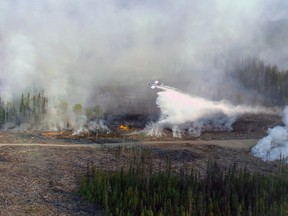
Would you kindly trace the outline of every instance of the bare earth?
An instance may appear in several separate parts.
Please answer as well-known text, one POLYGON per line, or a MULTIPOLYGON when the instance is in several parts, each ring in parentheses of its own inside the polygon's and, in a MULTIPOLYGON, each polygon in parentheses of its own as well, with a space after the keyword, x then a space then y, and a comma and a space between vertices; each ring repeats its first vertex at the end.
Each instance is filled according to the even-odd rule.
POLYGON ((202 172, 205 168, 208 159, 215 160, 220 164, 226 166, 236 163, 241 167, 248 167, 249 170, 267 174, 277 172, 280 168, 281 164, 274 162, 264 162, 254 157, 250 153, 250 148, 257 143, 258 139, 266 132, 259 134, 252 133, 244 136, 232 135, 228 132, 220 134, 207 134, 199 139, 189 140, 170 139, 162 140, 137 140, 122 139, 122 142, 116 139, 117 143, 113 143, 110 138, 108 143, 96 144, 92 141, 79 139, 67 139, 63 136, 61 140, 54 134, 35 132, 0 132, 0 169, 1 173, 0 178, 1 185, 0 190, 0 215, 102 215, 102 211, 83 201, 77 192, 80 176, 84 174, 87 164, 93 163, 97 167, 112 171, 128 165, 133 159, 133 152, 131 149, 136 146, 148 149, 151 160, 156 166, 160 167, 168 156, 172 161, 172 165, 176 170, 182 166, 193 167, 202 172), (120 146, 123 146, 119 152, 120 146))

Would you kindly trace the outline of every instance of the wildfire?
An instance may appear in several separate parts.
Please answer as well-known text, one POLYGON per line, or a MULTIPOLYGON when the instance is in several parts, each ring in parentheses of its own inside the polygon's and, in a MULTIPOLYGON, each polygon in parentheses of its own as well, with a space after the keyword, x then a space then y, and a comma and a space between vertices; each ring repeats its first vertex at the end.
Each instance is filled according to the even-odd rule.
POLYGON ((128 125, 124 125, 122 123, 119 127, 120 130, 124 131, 128 131, 129 130, 129 126, 128 125))
POLYGON ((42 134, 49 136, 57 135, 62 134, 63 134, 63 131, 51 131, 47 132, 43 132, 42 134))
POLYGON ((63 131, 51 131, 47 132, 43 132, 42 134, 45 136, 54 136, 61 135, 65 132, 63 131))

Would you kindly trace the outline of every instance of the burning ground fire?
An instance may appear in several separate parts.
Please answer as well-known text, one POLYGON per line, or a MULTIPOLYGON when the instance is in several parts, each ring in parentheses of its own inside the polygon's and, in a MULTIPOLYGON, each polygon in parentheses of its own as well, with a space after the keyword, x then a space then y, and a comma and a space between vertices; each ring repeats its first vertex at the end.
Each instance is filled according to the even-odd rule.
MULTIPOLYGON (((130 114, 114 116, 113 118, 95 121, 91 121, 81 127, 77 130, 73 132, 72 135, 94 137, 105 136, 119 136, 122 134, 126 134, 126 132, 141 133, 154 137, 169 137, 171 136, 176 138, 195 137, 199 137, 202 132, 232 131, 232 124, 242 115, 246 113, 269 113, 269 110, 257 107, 235 106, 225 101, 210 101, 206 99, 188 95, 172 87, 166 86, 155 81, 150 88, 158 90, 157 95, 156 104, 160 111, 160 116, 153 116, 153 119, 150 114, 130 114)), ((71 134, 65 130, 65 134, 61 131, 57 131, 55 132, 47 132, 42 135, 56 137, 69 137, 71 134)))
POLYGON ((64 131, 50 131, 48 132, 43 132, 42 135, 47 136, 52 136, 63 135, 64 131))
POLYGON ((119 126, 119 130, 124 131, 129 131, 129 126, 127 125, 122 124, 119 126))

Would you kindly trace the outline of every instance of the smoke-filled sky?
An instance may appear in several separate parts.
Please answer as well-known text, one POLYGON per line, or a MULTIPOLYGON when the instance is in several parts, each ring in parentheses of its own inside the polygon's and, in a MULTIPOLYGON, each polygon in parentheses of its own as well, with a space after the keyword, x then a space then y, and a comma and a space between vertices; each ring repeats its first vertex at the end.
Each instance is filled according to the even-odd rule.
POLYGON ((195 90, 194 85, 215 86, 219 79, 223 80, 221 68, 215 68, 215 64, 212 60, 216 55, 225 58, 231 54, 256 56, 263 59, 268 63, 277 64, 281 67, 287 68, 287 49, 288 3, 284 0, 240 0, 236 1, 222 0, 156 0, 108 0, 102 1, 85 0, 0 0, 0 46, 1 78, 2 82, 1 93, 6 98, 29 87, 43 87, 49 96, 60 96, 72 104, 78 102, 87 105, 99 104, 105 107, 118 108, 122 103, 143 105, 140 100, 149 97, 150 91, 146 84, 156 78, 180 88, 185 82, 185 87, 195 90))

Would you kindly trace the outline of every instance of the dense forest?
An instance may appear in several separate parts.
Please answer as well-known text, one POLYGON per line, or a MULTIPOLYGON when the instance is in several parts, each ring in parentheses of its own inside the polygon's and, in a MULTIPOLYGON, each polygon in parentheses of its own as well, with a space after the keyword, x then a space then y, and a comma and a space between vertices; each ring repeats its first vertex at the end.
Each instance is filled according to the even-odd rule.
POLYGON ((273 106, 278 105, 282 106, 288 104, 288 70, 281 70, 275 65, 265 65, 264 62, 255 58, 248 57, 246 58, 238 58, 234 61, 233 66, 228 71, 233 73, 230 74, 237 80, 246 88, 257 92, 260 97, 264 98, 265 105, 273 106))
POLYGON ((201 175, 197 172, 193 170, 188 170, 184 167, 178 171, 172 169, 171 161, 167 159, 167 164, 159 170, 150 163, 145 160, 145 154, 141 154, 139 158, 130 163, 130 169, 122 169, 118 171, 112 172, 97 169, 94 165, 89 165, 85 174, 82 178, 80 188, 80 193, 82 197, 90 201, 100 208, 104 209, 106 215, 145 215, 149 216, 158 215, 165 215, 202 216, 206 215, 213 216, 228 216, 233 215, 238 216, 251 215, 287 215, 288 211, 287 201, 288 197, 288 187, 287 168, 283 168, 282 173, 272 176, 249 172, 246 168, 242 169, 237 168, 236 164, 230 167, 225 168, 221 167, 215 162, 208 162, 205 175, 201 175))

